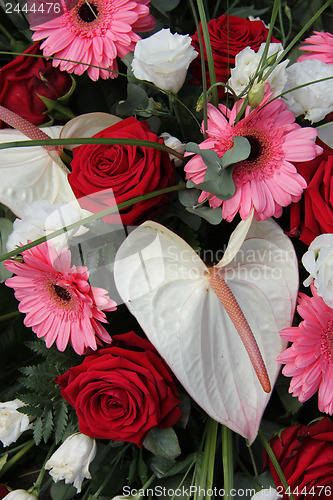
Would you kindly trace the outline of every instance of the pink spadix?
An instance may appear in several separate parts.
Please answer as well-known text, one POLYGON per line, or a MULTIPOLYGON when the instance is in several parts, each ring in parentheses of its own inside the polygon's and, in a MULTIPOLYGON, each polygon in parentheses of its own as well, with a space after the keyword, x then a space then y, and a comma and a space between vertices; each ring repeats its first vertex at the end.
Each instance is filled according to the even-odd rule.
MULTIPOLYGON (((47 134, 37 127, 15 113, 4 107, 0 105, 0 119, 26 136, 32 140, 39 140, 52 139, 47 134)), ((60 146, 46 145, 45 144, 44 148, 49 151, 56 151, 60 154, 61 150, 60 146)))
POLYGON ((224 279, 220 276, 218 271, 213 268, 208 278, 210 285, 225 309, 236 329, 241 339, 248 354, 254 369, 261 384, 265 392, 268 393, 271 391, 271 386, 267 371, 260 350, 250 327, 234 295, 224 279))

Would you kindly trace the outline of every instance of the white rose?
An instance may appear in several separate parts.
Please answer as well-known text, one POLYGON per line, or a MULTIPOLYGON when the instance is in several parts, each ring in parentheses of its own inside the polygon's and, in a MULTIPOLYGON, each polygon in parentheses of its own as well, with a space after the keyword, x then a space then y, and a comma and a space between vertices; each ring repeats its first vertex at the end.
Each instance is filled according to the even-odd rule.
POLYGON ((16 441, 23 432, 27 430, 32 428, 32 424, 29 423, 29 417, 26 415, 17 411, 17 408, 24 406, 23 402, 17 399, 16 400, 0 403, 0 439, 5 447, 16 441))
MULTIPOLYGON (((80 220, 85 216, 84 212, 80 212, 73 206, 69 203, 59 202, 52 206, 48 200, 41 200, 33 202, 25 208, 22 219, 15 219, 13 226, 13 231, 10 235, 6 243, 7 251, 12 251, 22 244, 26 244, 28 240, 34 240, 46 235, 80 220)), ((69 240, 74 236, 78 236, 83 234, 88 230, 81 226, 52 239, 53 244, 58 251, 63 247, 68 245, 69 240)))
MULTIPOLYGON (((333 110, 333 80, 328 80, 310 85, 291 91, 283 97, 287 105, 288 109, 294 113, 296 117, 304 114, 306 119, 314 123, 318 122, 324 118, 327 114, 333 110)), ((284 90, 288 90, 301 85, 327 77, 333 77, 333 64, 327 64, 316 59, 312 59, 295 63, 286 69, 288 79, 284 90)))
POLYGON ((64 479, 66 484, 72 483, 77 490, 78 494, 81 490, 81 486, 84 478, 90 479, 89 465, 96 455, 96 450, 97 448, 95 439, 89 437, 79 432, 68 437, 49 459, 45 465, 45 470, 50 470, 49 472, 55 483, 64 479))
POLYGON ((184 83, 189 65, 198 54, 191 45, 191 37, 188 35, 172 34, 169 29, 162 29, 148 38, 140 40, 136 43, 132 65, 133 73, 136 78, 152 82, 162 89, 177 93, 184 83))
POLYGON ((310 245, 308 251, 303 255, 302 262, 307 271, 311 274, 304 282, 304 286, 308 286, 314 279, 314 285, 316 286, 318 295, 322 297, 325 302, 328 306, 333 308, 333 234, 322 234, 314 239, 310 245))
MULTIPOLYGON (((266 44, 262 43, 257 53, 249 47, 247 47, 237 54, 235 58, 235 67, 231 69, 231 76, 227 83, 232 89, 238 95, 242 92, 256 73, 258 66, 266 44)), ((290 60, 286 60, 277 65, 277 66, 265 81, 270 84, 271 90, 274 91, 274 96, 279 95, 283 90, 287 81, 286 67, 290 60)), ((271 43, 268 50, 267 59, 276 54, 278 56, 283 50, 282 44, 276 43, 271 43)))
POLYGON ((36 500, 36 495, 28 493, 27 491, 22 489, 17 489, 19 490, 14 490, 9 493, 4 497, 3 496, 3 500, 36 500))
POLYGON ((277 491, 277 490, 271 487, 268 489, 263 489, 255 494, 255 495, 251 497, 251 500, 278 500, 279 498, 283 498, 283 495, 280 495, 277 491))
MULTIPOLYGON (((185 152, 186 145, 180 141, 180 140, 166 132, 165 132, 160 135, 163 139, 166 146, 171 148, 183 155, 185 152)), ((169 156, 170 160, 174 160, 175 166, 179 166, 183 163, 180 159, 173 155, 169 154, 169 156)))

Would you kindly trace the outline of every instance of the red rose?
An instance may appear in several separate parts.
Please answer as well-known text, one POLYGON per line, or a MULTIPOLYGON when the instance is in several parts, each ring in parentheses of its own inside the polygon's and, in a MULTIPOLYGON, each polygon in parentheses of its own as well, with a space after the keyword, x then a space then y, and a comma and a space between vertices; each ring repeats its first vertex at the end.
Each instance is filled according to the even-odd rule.
MULTIPOLYGON (((268 30, 262 21, 250 21, 239 17, 223 15, 216 19, 213 19, 207 23, 209 32, 217 82, 221 82, 226 83, 230 76, 230 69, 235 66, 235 56, 241 51, 248 46, 255 51, 259 50, 261 44, 267 40, 268 30)), ((201 82, 202 79, 200 55, 191 63, 191 70, 194 76, 201 82)), ((197 31, 192 37, 192 44, 195 49, 200 54, 198 34, 197 31)), ((204 50, 206 69, 207 86, 210 86, 206 49, 204 50)), ((224 92, 220 86, 219 91, 219 96, 222 97, 224 92)), ((279 42, 273 36, 270 42, 279 42)))
POLYGON ((138 336, 134 332, 114 336, 112 345, 86 357, 82 364, 74 367, 55 379, 60 386, 61 394, 75 409, 79 422, 79 428, 82 433, 95 438, 108 439, 119 441, 133 442, 141 446, 143 441, 149 430, 155 427, 162 428, 170 427, 180 418, 181 414, 178 406, 180 402, 172 374, 166 364, 149 341, 138 336))
MULTIPOLYGON (((47 61, 41 57, 27 57, 20 55, 0 70, 0 104, 24 118, 31 123, 35 125, 39 125, 49 120, 46 113, 46 106, 37 94, 55 101, 70 90, 72 81, 68 74, 53 67, 51 61, 47 61)), ((36 42, 23 53, 29 54, 43 54, 39 49, 39 42, 36 42)))
POLYGON ((317 236, 324 233, 333 233, 333 150, 323 142, 317 139, 316 143, 323 148, 323 153, 311 161, 295 163, 297 169, 307 182, 308 186, 304 193, 302 200, 296 204, 292 204, 290 209, 291 217, 291 235, 296 235, 300 233, 300 240, 309 245, 313 240, 317 236))
MULTIPOLYGON (((279 435, 273 438, 270 442, 271 447, 281 467, 291 491, 296 499, 309 500, 316 498, 320 498, 328 500, 333 498, 333 422, 325 417, 314 425, 307 426, 303 425, 298 425, 292 426, 286 429, 279 435)), ((282 494, 285 500, 290 500, 285 491, 272 463, 264 452, 264 461, 265 465, 269 462, 270 471, 274 479, 278 492, 282 494)))
MULTIPOLYGON (((174 184, 175 178, 175 170, 167 153, 152 148, 122 145, 84 145, 73 149, 74 157, 71 163, 72 172, 68 175, 68 179, 75 195, 80 201, 82 207, 93 212, 98 212, 112 205, 112 199, 115 198, 117 205, 133 198, 174 184), (98 197, 79 199, 98 192, 100 193, 98 197)), ((94 138, 123 138, 147 140, 163 144, 163 139, 158 137, 151 131, 146 123, 131 117, 119 122, 95 135, 94 138)), ((152 218, 152 213, 167 203, 169 196, 164 195, 139 202, 120 211, 122 222, 126 225, 132 225, 143 220, 146 215, 152 218)), ((112 222, 114 218, 110 217, 105 220, 112 222)))

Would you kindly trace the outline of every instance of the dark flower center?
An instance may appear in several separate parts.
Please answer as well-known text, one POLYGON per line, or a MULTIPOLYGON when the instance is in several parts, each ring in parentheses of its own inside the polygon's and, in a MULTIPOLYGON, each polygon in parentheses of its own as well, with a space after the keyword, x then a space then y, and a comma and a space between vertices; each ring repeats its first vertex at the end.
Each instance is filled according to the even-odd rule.
POLYGON ((251 148, 250 154, 246 161, 254 161, 258 159, 261 156, 262 152, 262 146, 258 139, 256 137, 249 135, 245 136, 248 141, 249 141, 251 148))
POLYGON ((71 295, 66 288, 62 287, 58 285, 53 285, 55 291, 59 298, 67 302, 69 302, 71 299, 71 295))
POLYGON ((88 2, 90 3, 83 3, 78 10, 78 15, 83 21, 88 23, 92 22, 97 18, 98 14, 98 9, 95 4, 88 2))

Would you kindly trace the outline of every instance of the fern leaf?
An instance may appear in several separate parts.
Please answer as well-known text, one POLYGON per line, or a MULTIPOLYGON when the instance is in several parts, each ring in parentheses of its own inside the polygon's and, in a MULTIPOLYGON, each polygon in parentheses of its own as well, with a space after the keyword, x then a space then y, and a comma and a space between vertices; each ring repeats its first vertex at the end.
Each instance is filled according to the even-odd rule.
POLYGON ((42 439, 42 434, 43 426, 42 419, 43 418, 39 417, 34 421, 33 435, 36 445, 39 445, 42 439))
POLYGON ((66 401, 63 399, 61 399, 56 407, 54 415, 55 425, 55 440, 56 444, 57 444, 62 441, 63 436, 68 422, 68 407, 66 401))
POLYGON ((47 442, 51 435, 53 430, 53 414, 51 409, 48 410, 44 412, 42 419, 43 426, 42 433, 45 444, 47 442))

